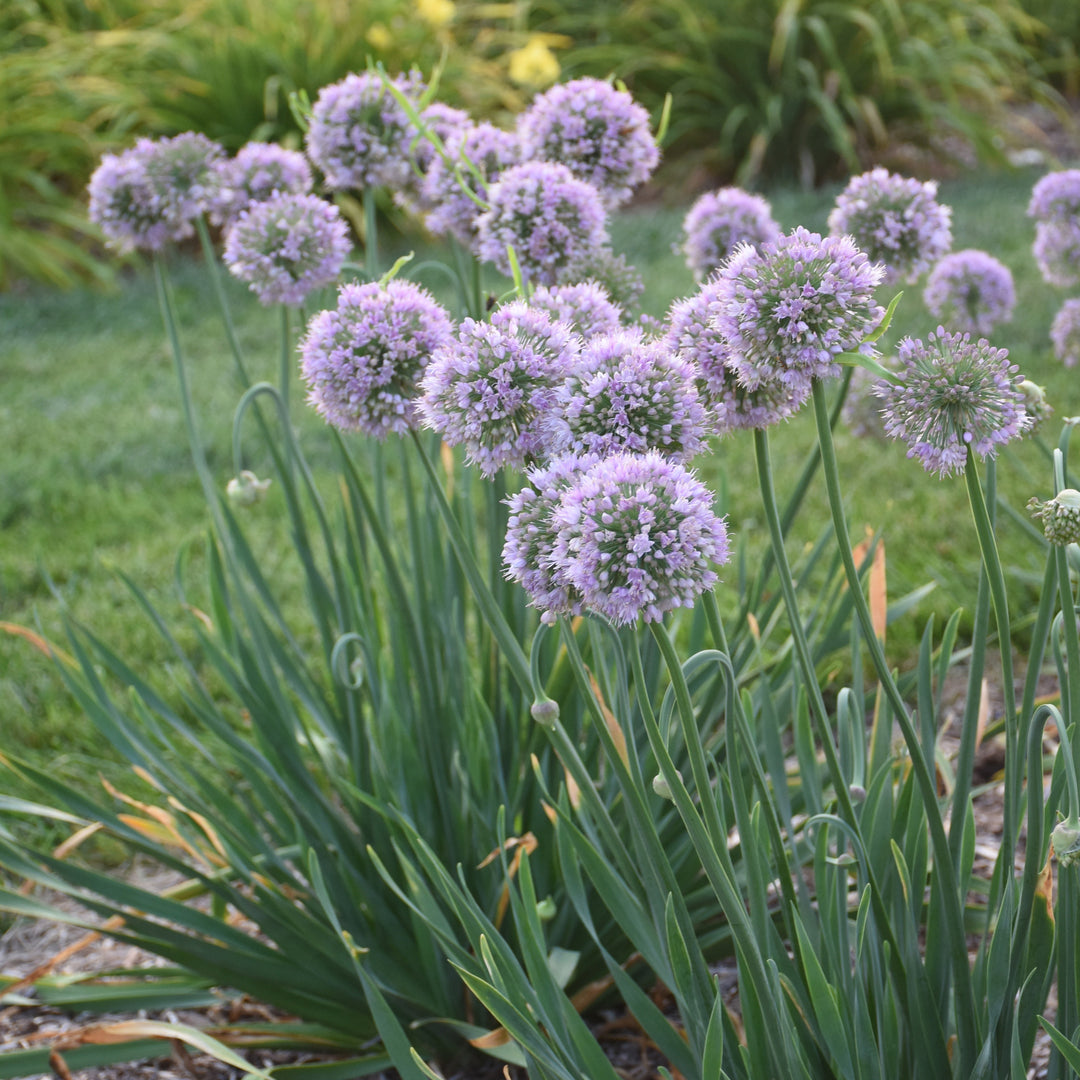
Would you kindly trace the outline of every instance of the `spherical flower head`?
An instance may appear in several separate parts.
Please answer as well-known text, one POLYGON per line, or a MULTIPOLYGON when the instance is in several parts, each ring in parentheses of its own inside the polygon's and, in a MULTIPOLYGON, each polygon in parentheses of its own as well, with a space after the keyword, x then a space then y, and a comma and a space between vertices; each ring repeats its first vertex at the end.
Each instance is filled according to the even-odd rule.
POLYGON ((728 561, 729 547, 725 523, 712 511, 712 495, 690 470, 654 451, 643 455, 623 453, 604 458, 591 467, 562 496, 553 516, 557 535, 551 564, 581 596, 582 605, 619 624, 659 620, 668 609, 693 605, 697 596, 714 585, 717 576, 712 567, 728 561))
POLYGON ((487 192, 488 209, 478 217, 476 250, 481 259, 491 261, 503 273, 509 275, 512 271, 506 248, 513 247, 523 278, 536 284, 551 285, 560 281, 560 272, 586 249, 607 245, 606 215, 598 193, 592 186, 575 178, 563 164, 532 161, 506 169, 487 192))
POLYGON ((274 196, 266 202, 251 204, 226 231, 224 261, 234 276, 247 283, 263 305, 280 304, 299 305, 313 290, 336 280, 350 251, 350 243, 347 225, 336 207, 311 194, 274 196))
MULTIPOLYGON (((358 190, 381 186, 395 188, 407 184, 411 173, 409 148, 416 131, 404 110, 377 73, 367 72, 347 75, 342 81, 323 87, 313 105, 306 145, 310 158, 323 173, 328 187, 335 190, 358 190)), ((418 79, 411 74, 390 80, 408 99, 417 100, 421 94, 418 79)))
POLYGON ((832 236, 851 235, 856 243, 872 260, 883 263, 887 269, 886 282, 905 281, 912 283, 949 251, 951 244, 951 209, 936 202, 937 186, 935 182, 922 182, 890 173, 885 168, 877 168, 852 179, 838 198, 827 222, 832 236))
POLYGON ((451 138, 447 146, 449 161, 439 156, 433 158, 422 188, 422 202, 431 209, 426 219, 429 230, 440 235, 450 233, 467 246, 474 246, 477 236, 477 221, 482 210, 475 197, 485 199, 485 188, 472 170, 477 171, 484 182, 490 184, 509 168, 521 160, 519 142, 514 134, 502 130, 489 123, 480 123, 451 138))
POLYGON ((994 456, 999 446, 1022 435, 1029 425, 1016 366, 1009 363, 1007 350, 992 347, 984 338, 973 342, 968 334, 949 333, 940 327, 925 342, 905 337, 898 349, 900 372, 896 382, 883 382, 877 391, 884 402, 885 431, 890 437, 902 439, 909 445, 908 457, 917 457, 927 471, 943 477, 964 470, 969 448, 985 458, 994 456))
POLYGON ((557 279, 560 284, 573 284, 591 281, 602 286, 612 301, 621 308, 627 321, 630 321, 630 313, 636 309, 644 292, 644 280, 640 272, 626 260, 625 256, 615 254, 608 245, 593 248, 584 248, 576 252, 557 273, 557 279))
POLYGON ((1023 396, 1025 411, 1029 419, 1030 423, 1025 432, 1029 436, 1034 435, 1050 418, 1053 414, 1054 410, 1047 400, 1044 388, 1027 379, 1023 379, 1019 384, 1019 388, 1023 396))
POLYGON ((692 297, 675 302, 669 312, 663 334, 665 345, 694 368, 703 402, 711 414, 712 428, 718 435, 741 429, 763 429, 786 419, 800 409, 810 394, 810 382, 801 382, 794 386, 776 379, 763 380, 753 391, 746 388, 729 365, 730 349, 713 318, 712 309, 718 299, 719 281, 713 280, 703 285, 692 297))
POLYGON ((434 351, 452 341, 453 329, 450 317, 426 290, 408 281, 395 279, 386 284, 346 284, 339 290, 337 306, 313 316, 301 345, 302 373, 309 389, 308 401, 331 424, 341 429, 356 430, 381 440, 391 433, 403 434, 420 426, 414 400, 419 394, 419 380, 434 351))
POLYGON ((857 351, 873 357, 875 350, 863 342, 884 316, 883 308, 874 302, 874 290, 884 276, 882 266, 871 264, 849 236, 823 238, 800 227, 757 249, 742 244, 717 276, 717 299, 711 310, 718 330, 728 343, 730 354, 727 362, 745 388, 754 390, 764 383, 781 382, 801 393, 813 379, 834 376, 840 371, 834 359, 840 353, 857 351))
POLYGON ((1080 282, 1080 220, 1069 222, 1041 222, 1037 224, 1033 252, 1041 276, 1049 284, 1061 287, 1070 287, 1080 282))
POLYGON ((1080 492, 1070 488, 1060 490, 1053 499, 1043 502, 1033 497, 1027 504, 1029 511, 1033 517, 1041 522, 1046 539, 1053 545, 1060 546, 1080 542, 1080 492))
POLYGON ((601 193, 605 206, 612 208, 626 201, 636 187, 649 178, 659 162, 659 150, 650 130, 648 113, 625 91, 617 90, 607 82, 591 78, 581 78, 552 88, 535 98, 531 106, 518 117, 518 128, 523 148, 523 158, 562 163, 578 178, 592 185, 601 193))
POLYGON ((1051 173, 1043 177, 1035 184, 1027 211, 1028 215, 1040 223, 1075 224, 1080 220, 1080 169, 1071 169, 1051 173))
POLYGON ((1065 367, 1074 367, 1080 360, 1080 299, 1070 299, 1065 301, 1053 320, 1050 333, 1051 340, 1056 358, 1062 362, 1065 367))
POLYGON ((469 459, 488 477, 504 467, 521 469, 548 456, 544 433, 544 416, 551 407, 556 388, 577 361, 579 340, 565 324, 553 322, 546 313, 518 301, 497 309, 489 323, 463 319, 455 339, 436 351, 422 378, 422 396, 418 403, 423 425, 438 431, 449 445, 464 444, 469 459))
MULTIPOLYGON (((466 111, 435 101, 426 106, 420 113, 421 118, 429 131, 438 137, 445 147, 453 140, 467 132, 474 124, 466 111)), ((422 134, 418 137, 414 134, 410 147, 412 159, 420 173, 426 175, 433 161, 439 157, 433 142, 422 134)))
POLYGON ((1015 290, 1011 273, 1000 261, 980 250, 967 249, 946 256, 935 266, 928 278, 923 297, 929 311, 951 329, 986 336, 998 325, 1011 319, 1015 302, 1015 290))
POLYGON ((735 187, 727 187, 703 195, 692 205, 683 222, 684 239, 680 249, 697 281, 701 281, 721 266, 742 242, 757 246, 777 239, 782 231, 772 216, 770 204, 763 198, 735 187))
POLYGON ((594 281, 587 281, 579 284, 538 287, 529 299, 529 304, 546 312, 553 321, 565 323, 582 338, 586 340, 600 334, 611 333, 621 328, 625 314, 620 307, 611 300, 605 289, 594 281))
POLYGON ((211 219, 216 225, 231 222, 251 203, 266 201, 274 195, 287 193, 304 194, 312 192, 313 180, 310 166, 303 154, 274 144, 253 142, 242 147, 235 157, 218 165, 219 187, 215 195, 211 209, 211 219))

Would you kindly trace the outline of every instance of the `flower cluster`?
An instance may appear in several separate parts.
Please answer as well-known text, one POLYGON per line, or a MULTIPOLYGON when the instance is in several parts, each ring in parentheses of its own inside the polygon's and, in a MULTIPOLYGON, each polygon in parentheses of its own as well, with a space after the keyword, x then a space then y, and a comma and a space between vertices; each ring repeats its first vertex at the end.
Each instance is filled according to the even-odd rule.
POLYGON ((684 239, 681 248, 688 266, 699 282, 722 265, 740 243, 747 243, 756 246, 777 239, 782 231, 772 216, 770 204, 763 198, 735 187, 727 187, 703 195, 692 205, 683 222, 684 239))
POLYGON ((1080 542, 1080 492, 1071 488, 1064 488, 1052 499, 1042 503, 1036 497, 1029 500, 1027 507, 1032 516, 1042 524, 1045 537, 1052 544, 1059 546, 1080 542))
POLYGON ((1048 284, 1063 287, 1073 286, 1080 282, 1080 220, 1066 223, 1052 222, 1041 222, 1037 224, 1033 253, 1041 275, 1048 284))
POLYGON ((659 161, 659 151, 649 128, 648 114, 627 92, 617 90, 604 80, 582 78, 554 87, 538 96, 517 121, 524 159, 563 163, 578 178, 594 186, 609 208, 625 202, 635 188, 649 178, 659 161))
POLYGON ((606 290, 594 281, 586 281, 578 284, 547 286, 541 286, 535 290, 529 300, 530 305, 546 312, 554 321, 568 324, 574 332, 586 340, 600 334, 611 333, 619 329, 622 324, 624 311, 610 299, 606 290))
POLYGON ((579 249, 572 254, 565 266, 558 271, 557 278, 560 283, 571 284, 592 281, 603 287, 612 300, 625 312, 630 312, 635 308, 644 292, 644 281, 639 271, 626 260, 625 256, 616 255, 607 244, 596 247, 579 249))
POLYGON ((1040 223, 1068 225, 1080 219, 1080 169, 1071 169, 1051 173, 1041 178, 1034 186, 1027 211, 1028 215, 1040 223))
POLYGON ((606 215, 598 193, 592 186, 575 178, 565 165, 533 161, 506 169, 488 191, 489 209, 479 216, 477 251, 481 258, 494 263, 502 273, 509 274, 512 269, 506 249, 513 248, 523 276, 535 284, 553 285, 560 280, 560 271, 589 248, 604 246, 607 242, 606 215))
POLYGON ((935 182, 922 182, 890 173, 885 168, 877 168, 852 179, 838 198, 828 220, 832 236, 850 235, 861 250, 887 267, 887 282, 903 280, 913 282, 950 250, 951 244, 951 209, 936 202, 937 186, 935 182))
POLYGON ((224 258, 231 272, 239 279, 246 282, 264 305, 276 303, 298 305, 315 289, 332 282, 337 278, 350 251, 348 228, 338 209, 312 194, 274 196, 266 202, 253 204, 239 216, 226 232, 224 258))
MULTIPOLYGON (((461 109, 436 101, 425 107, 420 113, 421 119, 428 130, 436 136, 445 148, 455 139, 468 131, 473 125, 468 113, 461 109)), ((433 142, 421 134, 416 134, 413 138, 411 145, 411 154, 418 171, 426 176, 432 163, 439 155, 433 142)))
POLYGON ((933 268, 922 297, 931 314, 953 330, 986 336, 998 325, 1011 319, 1015 300, 1015 290, 1011 272, 998 260, 981 250, 967 249, 946 256, 933 268))
POLYGON ((311 192, 313 185, 311 169, 303 154, 274 144, 252 142, 244 146, 233 159, 223 162, 218 166, 219 188, 215 193, 211 210, 211 220, 218 224, 230 223, 251 203, 266 201, 274 195, 287 193, 304 194, 311 192))
POLYGON ((1009 363, 1007 350, 992 347, 984 338, 973 342, 968 334, 949 333, 939 326, 937 333, 931 333, 925 345, 920 339, 904 338, 898 349, 900 370, 897 382, 883 382, 876 390, 882 399, 886 433, 909 444, 908 457, 918 457, 926 470, 944 476, 964 469, 970 449, 984 457, 993 456, 999 446, 1025 433, 1029 423, 1016 366, 1009 363))
POLYGON ((885 314, 874 300, 874 291, 884 273, 879 265, 873 265, 848 236, 823 238, 800 227, 757 250, 743 244, 716 277, 716 300, 711 309, 718 329, 730 351, 727 363, 744 387, 753 391, 764 383, 781 382, 802 393, 813 379, 837 374, 836 355, 854 350, 872 356, 873 350, 863 342, 885 314))
POLYGON ((1050 335, 1055 355, 1066 367, 1074 367, 1080 360, 1080 299, 1070 299, 1065 301, 1053 320, 1050 335))
POLYGON ((301 346, 302 374, 309 387, 309 402, 331 424, 382 439, 392 432, 400 434, 419 426, 414 401, 419 392, 419 379, 433 352, 452 341, 452 325, 448 314, 426 290, 408 281, 392 280, 386 286, 375 283, 345 285, 340 289, 336 308, 318 313, 311 321, 301 346))

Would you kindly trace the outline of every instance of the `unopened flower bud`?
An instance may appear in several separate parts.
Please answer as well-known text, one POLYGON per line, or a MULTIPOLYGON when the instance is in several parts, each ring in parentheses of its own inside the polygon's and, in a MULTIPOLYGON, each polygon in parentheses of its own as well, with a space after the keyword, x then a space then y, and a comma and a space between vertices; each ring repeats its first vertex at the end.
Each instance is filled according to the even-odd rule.
MULTIPOLYGON (((662 773, 658 773, 653 779, 652 786, 655 793, 659 796, 673 801, 673 795, 670 786, 662 773)), ((681 782, 682 777, 681 773, 676 769, 676 775, 681 782)))
POLYGON ((554 918, 557 913, 557 906, 549 895, 536 904, 536 913, 541 922, 547 922, 554 918))
POLYGON ((1047 401, 1044 388, 1024 378, 1017 386, 1024 397, 1025 409, 1031 420, 1031 424, 1026 430, 1025 434, 1032 435, 1048 420, 1053 413, 1053 409, 1047 401))
POLYGON ((1059 823, 1054 829, 1051 835, 1051 842, 1055 856, 1061 867, 1068 867, 1080 861, 1080 822, 1073 817, 1059 823))
POLYGON ((867 791, 862 785, 852 784, 848 789, 850 799, 854 802, 864 802, 867 796, 867 791))
POLYGON ((551 699, 542 699, 534 702, 531 707, 532 718, 541 725, 548 728, 553 728, 559 719, 560 711, 558 703, 551 699))
POLYGON ((264 500, 271 482, 269 479, 260 481, 254 473, 249 470, 243 470, 240 474, 229 481, 226 488, 226 494, 232 504, 239 507, 248 507, 264 500))
POLYGON ((1080 492, 1074 489, 1068 488, 1062 490, 1052 499, 1042 503, 1033 497, 1028 504, 1028 509, 1034 518, 1041 521, 1045 537, 1051 544, 1062 546, 1080 541, 1080 492))

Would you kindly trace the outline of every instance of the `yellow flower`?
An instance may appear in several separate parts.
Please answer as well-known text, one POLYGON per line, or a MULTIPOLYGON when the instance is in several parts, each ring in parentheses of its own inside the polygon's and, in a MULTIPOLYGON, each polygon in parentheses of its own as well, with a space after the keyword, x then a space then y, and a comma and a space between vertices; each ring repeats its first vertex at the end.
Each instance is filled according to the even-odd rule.
POLYGON ((451 21, 455 13, 455 6, 452 0, 417 0, 417 11, 420 17, 433 27, 439 28, 451 21))
POLYGON ((556 81, 561 71, 559 61, 541 36, 532 35, 524 46, 508 53, 510 79, 517 84, 536 87, 545 87, 556 81))
POLYGON ((374 23, 368 30, 365 36, 368 43, 376 49, 382 51, 387 49, 393 41, 393 37, 387 27, 381 23, 374 23))

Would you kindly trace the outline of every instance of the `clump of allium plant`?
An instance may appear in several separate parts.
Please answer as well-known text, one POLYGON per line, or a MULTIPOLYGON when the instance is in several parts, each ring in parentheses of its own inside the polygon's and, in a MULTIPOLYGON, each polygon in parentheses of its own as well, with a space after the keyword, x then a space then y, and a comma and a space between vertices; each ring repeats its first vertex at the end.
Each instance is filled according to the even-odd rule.
POLYGON ((251 142, 241 148, 234 157, 218 165, 219 189, 215 192, 210 215, 214 224, 224 224, 233 220, 252 203, 265 201, 277 194, 305 194, 312 191, 313 177, 307 160, 303 154, 274 144, 251 142))
POLYGON ((607 245, 606 215, 598 192, 590 185, 575 178, 566 166, 555 163, 532 161, 506 169, 487 192, 488 209, 478 219, 477 251, 480 257, 495 264, 500 271, 509 275, 512 269, 506 249, 513 247, 523 278, 536 284, 552 285, 560 282, 560 272, 588 249, 607 245))
POLYGON ((606 456, 622 451, 638 453, 655 450, 674 460, 686 462, 702 450, 708 434, 706 413, 697 393, 694 367, 671 351, 662 341, 646 341, 637 330, 622 329, 590 339, 583 348, 578 366, 558 388, 549 417, 549 440, 551 453, 570 452, 606 456))
POLYGON ((606 290, 593 280, 574 284, 538 287, 529 298, 529 304, 546 312, 554 321, 565 323, 576 333, 586 340, 599 334, 612 333, 622 326, 625 312, 611 300, 606 290))
POLYGON ((1080 169, 1070 169, 1050 173, 1043 177, 1034 185, 1027 212, 1028 216, 1041 223, 1056 224, 1073 224, 1080 221, 1080 169))
MULTIPOLYGON (((403 187, 410 181, 412 167, 409 149, 416 131, 405 112, 378 74, 367 72, 347 75, 343 80, 323 87, 312 108, 306 146, 310 158, 323 173, 327 187, 337 190, 362 190, 369 187, 403 187)), ((416 101, 420 95, 420 83, 415 75, 396 77, 392 82, 406 97, 416 101)))
POLYGON ((455 339, 436 350, 424 374, 418 406, 424 425, 437 431, 449 445, 463 444, 471 461, 488 477, 504 467, 520 469, 548 457, 544 422, 553 402, 556 387, 569 373, 578 360, 579 340, 564 323, 553 322, 546 313, 517 300, 494 311, 490 322, 463 319, 455 339))
POLYGON ((992 347, 985 339, 973 341, 968 334, 951 333, 941 328, 929 335, 926 342, 908 337, 902 340, 898 350, 899 372, 895 382, 881 382, 876 391, 882 400, 886 434, 908 443, 908 457, 917 457, 926 470, 943 477, 964 470, 970 449, 984 458, 994 456, 999 446, 1024 434, 1030 423, 1017 367, 1009 363, 1007 350, 992 347))
POLYGON ((1080 221, 1066 223, 1053 221, 1037 223, 1033 252, 1041 276, 1049 284, 1061 287, 1069 287, 1080 283, 1080 221))
POLYGON ((951 209, 936 202, 937 186, 935 182, 923 182, 893 174, 882 168, 877 168, 852 179, 840 195, 827 221, 832 236, 851 235, 858 247, 874 261, 886 266, 886 282, 905 281, 912 283, 948 252, 951 246, 951 209))
POLYGON ((313 316, 301 345, 302 373, 309 389, 309 402, 332 425, 383 439, 390 433, 402 434, 420 425, 415 406, 421 375, 434 351, 452 341, 453 327, 449 315, 426 290, 408 281, 393 280, 388 283, 346 284, 339 290, 337 306, 313 316))
POLYGON ((996 326, 1011 319, 1016 298, 1012 274, 1006 266, 983 250, 967 249, 946 256, 935 266, 928 278, 923 297, 929 312, 951 329, 984 336, 990 334, 996 326))
POLYGON ((1075 367, 1080 360, 1080 299, 1073 298, 1065 301, 1055 316, 1051 326, 1050 336, 1056 358, 1066 367, 1075 367))
POLYGON ((763 429, 789 417, 804 404, 810 392, 810 382, 794 387, 777 379, 762 381, 751 391, 740 383, 735 371, 728 365, 730 350, 726 340, 717 328, 712 312, 721 288, 715 279, 703 284, 693 296, 675 302, 669 312, 663 339, 668 348, 694 367, 698 375, 698 383, 714 430, 721 434, 738 429, 763 429))
POLYGON ((562 163, 578 178, 594 186, 599 192, 606 206, 612 208, 626 201, 636 187, 649 178, 659 161, 659 150, 650 129, 648 113, 625 91, 617 90, 607 82, 592 78, 581 78, 552 88, 536 97, 528 109, 519 116, 517 126, 525 160, 539 160, 562 163))
POLYGON ((713 513, 711 492, 688 469, 654 451, 643 455, 621 453, 602 459, 586 471, 562 494, 552 519, 556 538, 550 562, 556 575, 580 595, 582 605, 621 625, 661 619, 667 610, 692 606, 701 593, 711 588, 718 578, 712 566, 725 564, 730 553, 725 522, 713 513))
POLYGON ((559 271, 557 277, 560 284, 570 284, 591 281, 601 285, 612 299, 627 315, 636 308, 644 292, 644 280, 640 272, 622 255, 616 255, 607 244, 594 248, 586 248, 576 251, 559 271))
POLYGON ((742 242, 757 246, 776 239, 781 233, 780 227, 772 217, 770 204, 763 198, 736 187, 727 187, 703 195, 693 203, 683 222, 684 238, 680 248, 695 279, 700 281, 719 268, 742 242))
POLYGON ((874 350, 863 342, 881 320, 885 310, 874 301, 874 290, 883 278, 883 267, 871 263, 849 236, 823 238, 800 227, 759 249, 743 244, 718 274, 712 314, 731 351, 727 363, 747 389, 754 390, 764 383, 781 382, 802 394, 813 380, 837 375, 836 355, 855 351, 874 356, 874 350))
POLYGON ((226 231, 224 259, 230 271, 239 279, 246 282, 264 305, 276 303, 299 305, 313 290, 337 280, 351 247, 347 225, 336 207, 311 194, 285 194, 251 205, 226 231))

